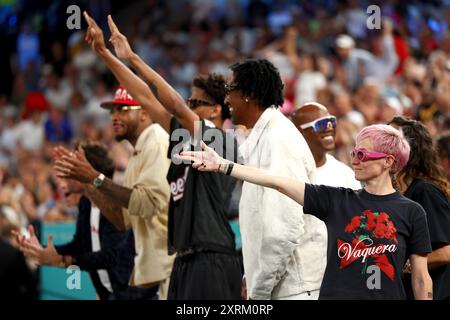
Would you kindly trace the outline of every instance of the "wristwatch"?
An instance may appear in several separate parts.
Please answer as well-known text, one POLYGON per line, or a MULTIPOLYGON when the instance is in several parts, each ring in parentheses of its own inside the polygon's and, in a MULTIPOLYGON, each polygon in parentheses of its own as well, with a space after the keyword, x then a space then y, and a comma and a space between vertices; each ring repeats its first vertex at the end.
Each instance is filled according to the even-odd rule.
POLYGON ((102 174, 100 174, 94 179, 93 184, 96 188, 102 187, 100 186, 102 185, 105 178, 104 174, 100 173, 102 174))

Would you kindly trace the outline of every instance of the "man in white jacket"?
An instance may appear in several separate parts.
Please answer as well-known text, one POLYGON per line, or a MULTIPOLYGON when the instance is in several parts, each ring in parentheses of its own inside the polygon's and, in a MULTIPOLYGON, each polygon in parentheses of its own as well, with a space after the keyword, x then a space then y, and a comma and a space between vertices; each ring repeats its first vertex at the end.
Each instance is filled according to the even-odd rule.
MULTIPOLYGON (((303 214, 302 206, 285 196, 273 190, 250 184, 244 182, 240 204, 240 224, 242 236, 244 265, 248 299, 317 299, 326 264, 326 237, 318 219, 312 216, 303 214)), ((262 168, 270 171, 274 174, 298 179, 302 181, 314 182, 315 162, 307 143, 295 126, 276 108, 283 104, 283 85, 278 71, 268 60, 248 60, 244 62, 232 65, 233 79, 227 85, 226 101, 229 105, 234 123, 243 125, 252 130, 247 139, 239 149, 246 165, 262 168)))

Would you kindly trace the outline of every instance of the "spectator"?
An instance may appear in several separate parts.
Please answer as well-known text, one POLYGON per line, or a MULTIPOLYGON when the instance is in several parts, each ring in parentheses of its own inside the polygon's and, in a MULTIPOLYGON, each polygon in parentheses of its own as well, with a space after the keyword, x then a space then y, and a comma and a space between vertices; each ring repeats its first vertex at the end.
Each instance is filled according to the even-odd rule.
MULTIPOLYGON (((409 160, 407 164, 397 175, 400 189, 406 197, 420 204, 424 208, 427 215, 427 219, 428 227, 431 239, 432 251, 428 256, 428 267, 433 283, 434 300, 450 300, 450 289, 448 286, 450 279, 450 238, 449 234, 450 226, 450 192, 449 185, 444 174, 439 165, 438 154, 433 145, 432 138, 424 125, 414 120, 410 120, 399 116, 392 119, 389 124, 401 129, 409 143, 411 147, 411 151, 409 160)), ((411 298, 412 296, 412 291, 408 291, 411 298)), ((405 277, 406 282, 410 277, 405 277)))

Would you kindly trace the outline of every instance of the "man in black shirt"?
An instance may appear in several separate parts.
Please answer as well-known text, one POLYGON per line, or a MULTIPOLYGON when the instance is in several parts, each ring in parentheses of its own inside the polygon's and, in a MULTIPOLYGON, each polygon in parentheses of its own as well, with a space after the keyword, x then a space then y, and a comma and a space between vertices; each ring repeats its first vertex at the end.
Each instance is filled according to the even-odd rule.
MULTIPOLYGON (((169 251, 178 253, 174 263, 168 295, 168 299, 239 299, 241 284, 241 264, 236 252, 232 231, 228 223, 225 211, 234 182, 230 177, 224 177, 216 173, 201 174, 181 162, 173 161, 167 176, 172 194, 169 212, 169 251)), ((120 82, 150 115, 150 117, 171 135, 169 157, 185 149, 197 148, 200 139, 224 151, 223 155, 236 162, 237 147, 234 138, 228 136, 212 122, 224 108, 225 80, 217 75, 200 79, 207 84, 203 87, 196 84, 200 78, 194 81, 191 97, 186 104, 179 94, 158 74, 142 61, 131 49, 125 36, 121 34, 109 16, 109 24, 112 35, 110 41, 114 46, 117 56, 128 61, 147 82, 145 83, 115 57, 105 46, 102 31, 89 16, 85 14, 88 25, 87 40, 120 82)))

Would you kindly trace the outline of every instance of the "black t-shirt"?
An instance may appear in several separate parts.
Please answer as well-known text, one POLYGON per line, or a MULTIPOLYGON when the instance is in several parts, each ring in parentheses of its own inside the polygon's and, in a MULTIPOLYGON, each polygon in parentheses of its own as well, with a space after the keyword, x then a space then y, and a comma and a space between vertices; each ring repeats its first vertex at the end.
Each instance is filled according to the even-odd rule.
MULTIPOLYGON (((234 252, 235 246, 234 236, 228 221, 226 212, 236 180, 230 176, 209 172, 200 172, 187 164, 181 164, 177 165, 172 162, 167 175, 171 191, 171 195, 169 211, 169 252, 171 253, 182 250, 191 249, 204 249, 219 252, 234 252)), ((202 140, 228 159, 237 162, 237 144, 234 137, 201 120, 202 130, 202 140)), ((183 142, 183 135, 173 134, 176 129, 184 130, 174 116, 171 122, 171 139, 169 148, 168 157, 187 149, 196 150, 201 150, 198 146, 194 147, 189 140, 183 142)))
MULTIPOLYGON (((446 196, 438 186, 431 182, 415 179, 411 184, 404 194, 406 197, 422 205, 426 213, 431 242, 433 250, 437 249, 441 245, 446 245, 450 244, 450 206, 446 196)), ((433 281, 433 291, 434 299, 439 300, 446 300, 450 299, 450 265, 445 265, 428 271, 433 281)))
POLYGON ((410 254, 429 253, 431 249, 425 213, 420 205, 408 199, 397 192, 387 195, 380 196, 371 194, 362 189, 357 191, 351 189, 331 187, 327 186, 306 184, 304 208, 304 212, 316 216, 326 223, 328 231, 328 242, 327 265, 320 293, 320 299, 406 299, 405 292, 401 281, 403 265, 410 254))

